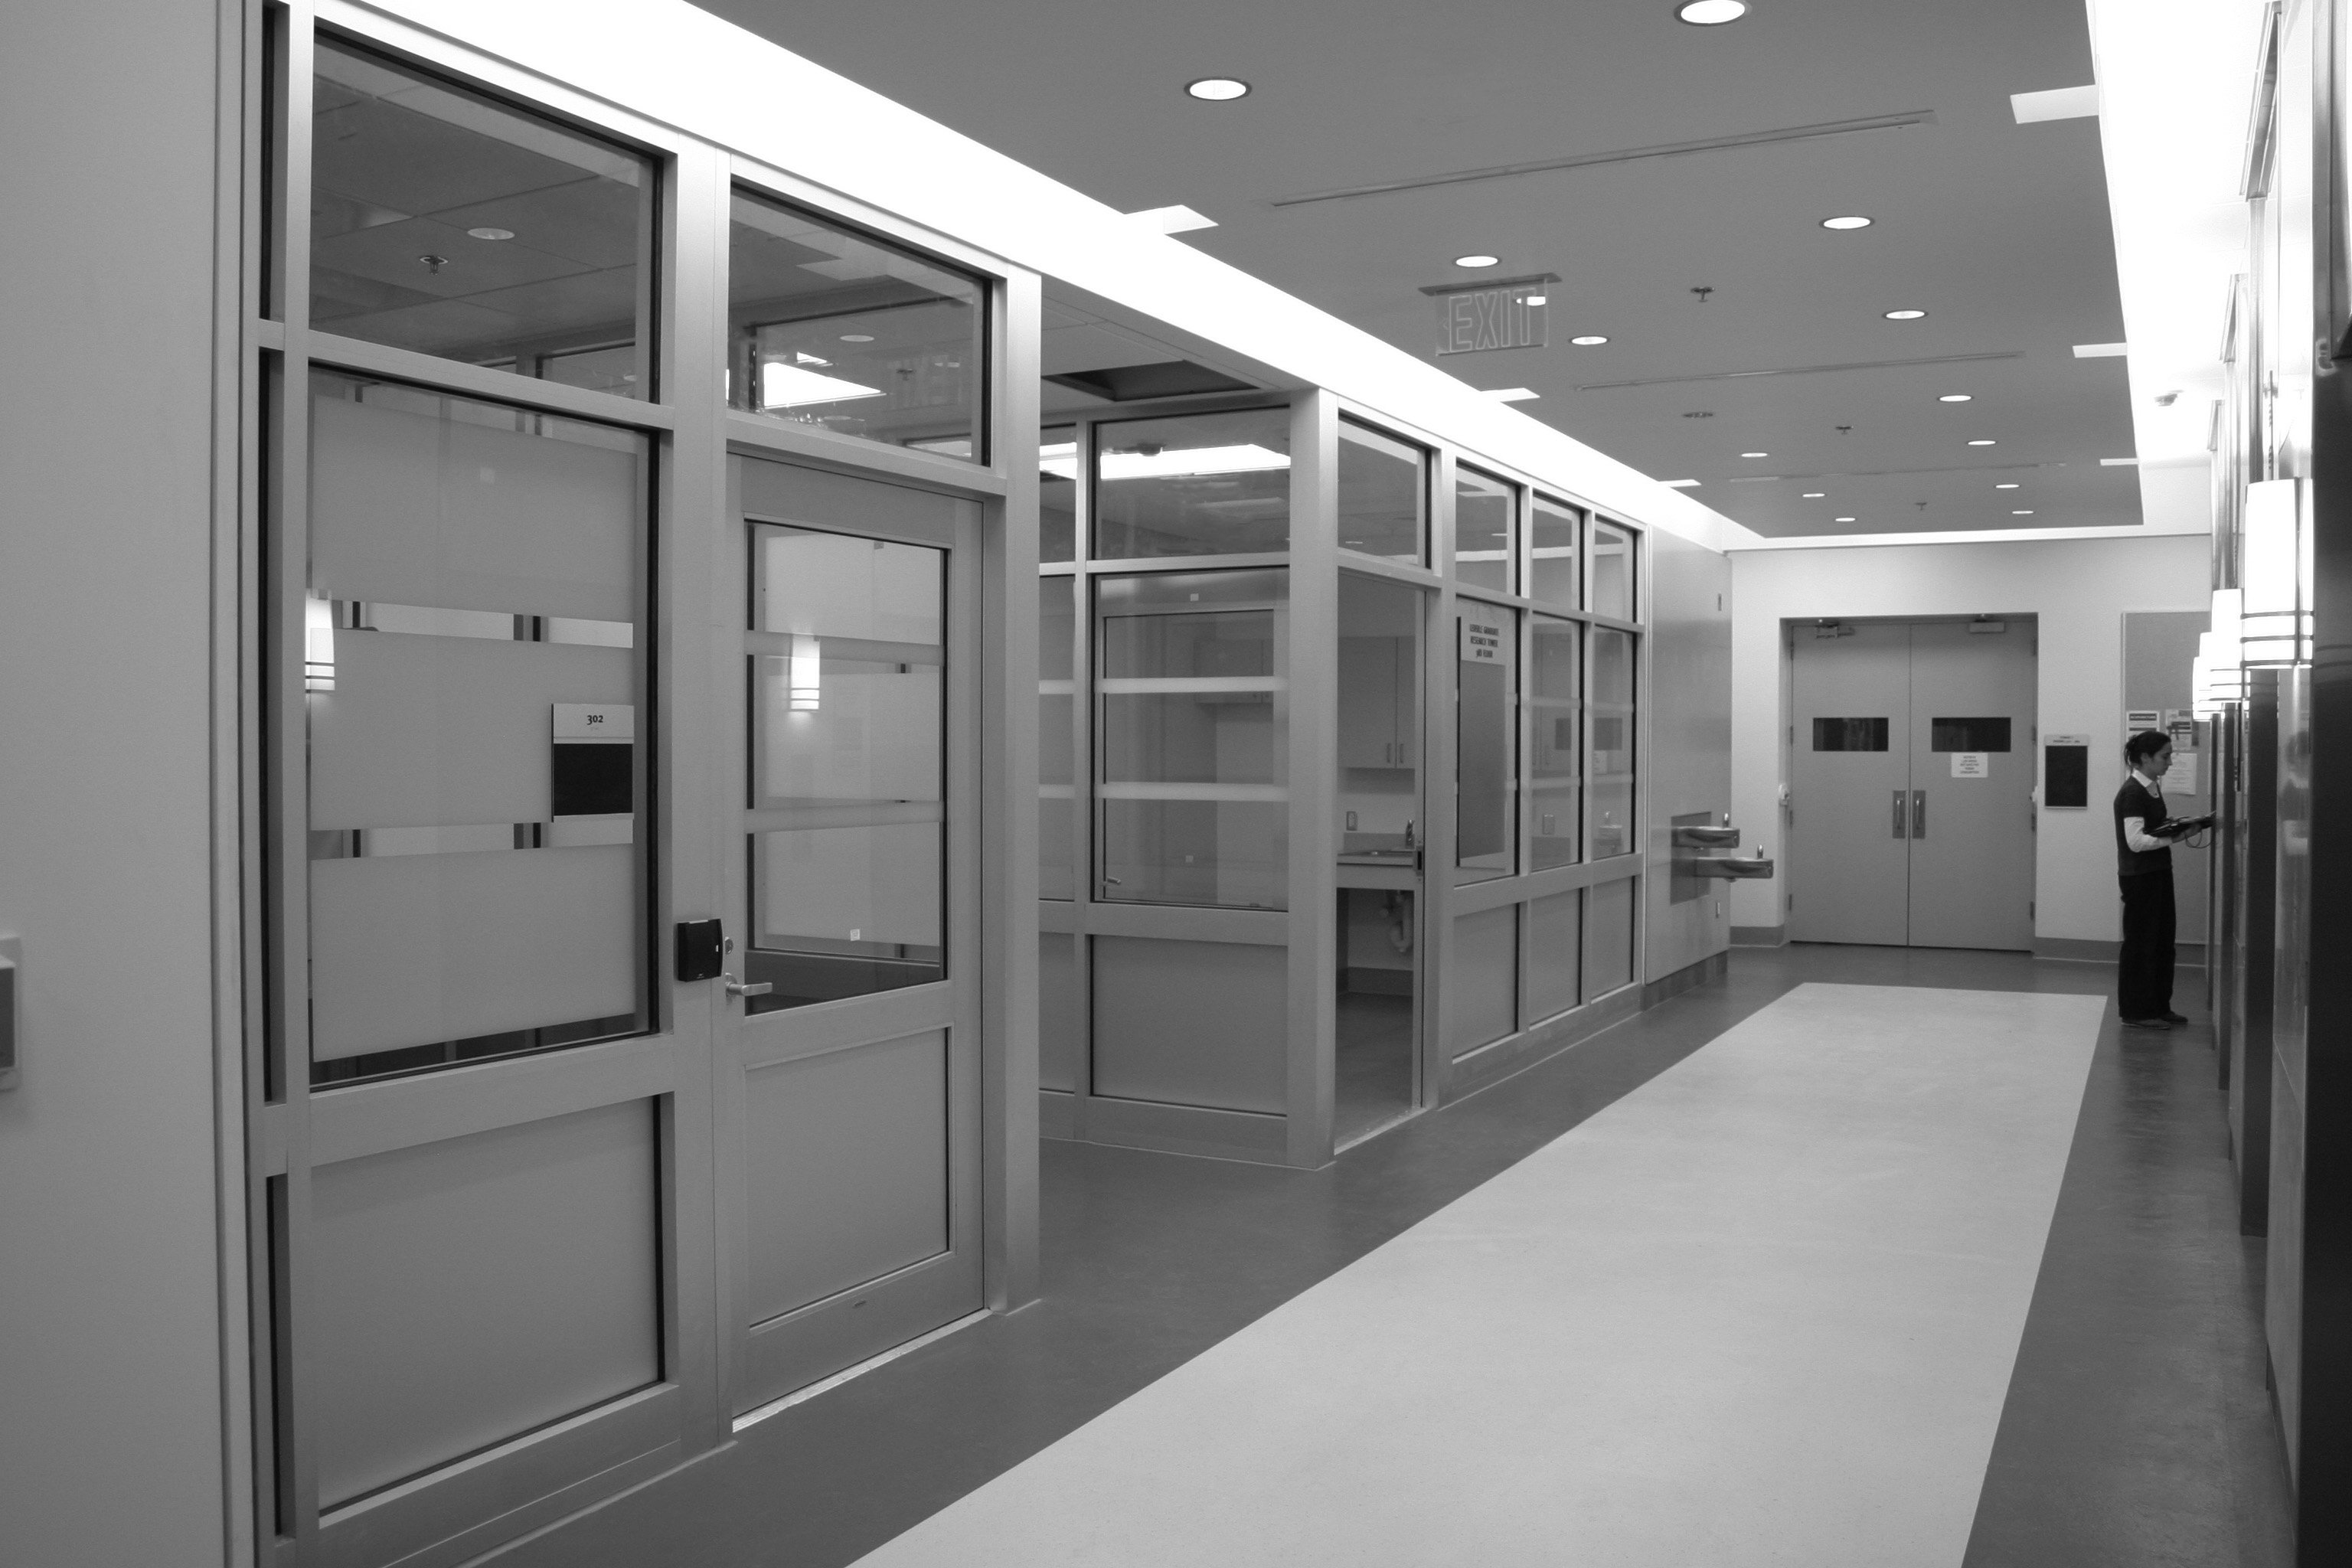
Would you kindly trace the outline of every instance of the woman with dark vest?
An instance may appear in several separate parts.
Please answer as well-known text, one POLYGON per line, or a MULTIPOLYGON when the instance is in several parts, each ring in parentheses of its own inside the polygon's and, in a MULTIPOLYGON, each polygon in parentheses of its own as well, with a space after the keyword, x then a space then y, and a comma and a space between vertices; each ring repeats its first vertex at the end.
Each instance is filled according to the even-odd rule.
POLYGON ((2131 771, 2115 798, 2114 810, 2122 905, 2122 943, 2118 960, 2118 1004, 2123 1024, 2137 1027, 2163 1028, 2187 1023, 2186 1017, 2171 1009, 2176 931, 2170 847, 2174 839, 2204 825, 2202 819, 2177 821, 2168 817, 2160 784, 2172 762, 2172 745, 2165 733, 2147 730, 2131 736, 2125 750, 2131 771))

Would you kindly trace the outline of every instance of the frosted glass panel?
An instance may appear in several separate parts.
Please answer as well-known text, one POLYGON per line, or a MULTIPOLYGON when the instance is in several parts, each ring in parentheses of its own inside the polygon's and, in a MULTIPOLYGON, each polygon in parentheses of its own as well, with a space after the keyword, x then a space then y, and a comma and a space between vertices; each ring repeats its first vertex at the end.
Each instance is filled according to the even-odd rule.
POLYGON ((1569 1010, 1579 1004, 1581 937, 1581 891, 1573 890, 1532 900, 1527 907, 1528 934, 1526 985, 1528 1019, 1531 1024, 1569 1010))
POLYGON ((1184 941, 1099 937, 1093 940, 1093 1091, 1099 1096, 1276 1114, 1285 1110, 1286 1078, 1286 948, 1184 941))
POLYGON ((1046 932, 1040 934, 1039 981, 1039 1082, 1043 1089, 1074 1092, 1080 1087, 1084 1032, 1077 1010, 1076 937, 1066 933, 1046 932))
POLYGON ((313 860, 310 865, 312 1055, 319 1061, 635 1014, 640 979, 636 847, 619 845, 499 852, 425 854, 313 860))
POLYGON ((643 438, 608 428, 400 386, 320 374, 314 377, 310 588, 315 598, 627 622, 636 619, 636 568, 643 487, 643 438))
POLYGON ((1587 890, 1584 931, 1584 997, 1589 1002, 1631 983, 1633 979, 1635 881, 1631 878, 1595 885, 1587 890))
POLYGON ((761 922, 756 940, 763 946, 792 946, 811 939, 857 944, 937 949, 940 943, 941 827, 928 822, 789 830, 759 834, 761 922))
POLYGON ((311 1082, 324 1085, 605 1038, 645 1027, 641 739, 651 734, 640 654, 646 442, 635 433, 341 373, 311 377, 312 447, 302 667, 309 790, 311 1082))
POLYGON ((660 1372, 655 1120, 651 1105, 638 1100, 320 1167, 311 1180, 311 1314, 318 1482, 321 1502, 331 1507, 657 1381, 660 1372))
POLYGON ((937 549, 805 529, 762 527, 758 533, 756 630, 937 646, 943 639, 943 552, 937 549))
POLYGON ((760 1322, 945 1251, 949 1234, 947 1035, 935 1032, 797 1060, 748 1073, 744 1105, 750 1323, 760 1322))
MULTIPOLYGON (((755 595, 747 643, 752 658, 752 945, 745 959, 750 978, 774 987, 746 1004, 756 1013, 940 980, 943 975, 947 551, 856 535, 755 522, 749 532, 755 595)), ((894 487, 810 476, 812 494, 833 506, 867 495, 882 509, 899 502, 894 487)), ((780 487, 793 484, 799 470, 765 476, 780 487)), ((803 498, 778 493, 785 507, 803 498)))
POLYGON ((1517 1026, 1517 906, 1507 906, 1456 918, 1447 974, 1448 1037, 1452 1055, 1457 1057, 1513 1033, 1517 1026))
POLYGON ((359 631, 336 633, 334 688, 310 696, 312 829, 547 822, 551 816, 551 713, 555 703, 635 704, 636 658, 630 649, 359 631))

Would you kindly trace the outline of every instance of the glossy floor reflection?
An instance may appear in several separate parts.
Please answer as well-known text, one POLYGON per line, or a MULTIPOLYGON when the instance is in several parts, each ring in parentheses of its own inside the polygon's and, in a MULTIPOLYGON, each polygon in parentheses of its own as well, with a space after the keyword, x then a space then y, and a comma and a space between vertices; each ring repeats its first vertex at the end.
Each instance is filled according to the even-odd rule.
MULTIPOLYGON (((730 1449, 504 1553, 500 1568, 731 1568, 844 1565, 897 1536, 1526 1157, 1804 981, 2105 994, 2113 969, 2008 954, 1877 948, 1735 950, 1727 979, 1682 994, 1493 1089, 1361 1143, 1324 1172, 1300 1173, 1129 1151, 1048 1142, 1044 1151, 1045 1299, 1023 1311, 950 1335, 746 1431, 730 1449)), ((2120 1045, 2110 1020, 2101 1033, 2075 1141, 1968 1547, 1967 1568, 2158 1563, 2260 1568, 2286 1563, 2284 1468, 2261 1408, 2258 1245, 2237 1237, 2210 1041, 2195 1028, 2120 1045), (2131 1224, 2105 1223, 2123 1193, 2131 1224)))
POLYGON ((1413 996, 1344 992, 1336 998, 1334 1142, 1341 1150, 1410 1114, 1412 1109, 1413 996))

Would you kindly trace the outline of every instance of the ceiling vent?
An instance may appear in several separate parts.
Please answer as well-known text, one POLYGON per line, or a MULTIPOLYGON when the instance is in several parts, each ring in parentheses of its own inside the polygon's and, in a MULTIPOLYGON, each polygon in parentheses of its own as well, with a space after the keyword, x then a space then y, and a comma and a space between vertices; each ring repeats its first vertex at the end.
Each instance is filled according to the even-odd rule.
POLYGON ((1115 403, 1169 397, 1256 390, 1253 384, 1187 361, 1176 361, 1051 374, 1045 380, 1115 403))

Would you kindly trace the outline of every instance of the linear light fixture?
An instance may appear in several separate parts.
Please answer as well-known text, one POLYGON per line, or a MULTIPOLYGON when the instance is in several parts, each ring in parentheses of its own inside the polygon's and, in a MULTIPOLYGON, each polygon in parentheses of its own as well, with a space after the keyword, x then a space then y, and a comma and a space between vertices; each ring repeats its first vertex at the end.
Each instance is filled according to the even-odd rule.
POLYGON ((885 391, 772 360, 761 365, 760 397, 762 410, 835 403, 887 395, 885 391))
POLYGON ((1651 386, 1787 375, 1825 374, 1851 371, 2003 361, 2024 357, 2022 351, 2002 352, 1842 363, 1651 378, 1580 385, 1577 390, 1587 391, 1626 389, 1651 386))
POLYGON ((1106 480, 1192 477, 1285 469, 1291 467, 1291 458, 1254 444, 1223 447, 1168 449, 1147 453, 1140 451, 1105 451, 1100 458, 1100 475, 1106 480))
POLYGON ((1822 122, 1718 137, 1517 163, 1307 193, 1274 200, 1270 205, 1282 207, 1540 173, 1784 142, 1937 123, 1933 110, 1822 122))

